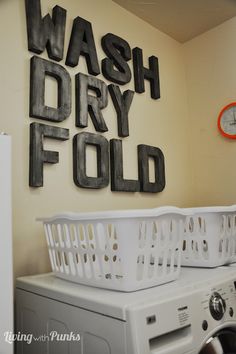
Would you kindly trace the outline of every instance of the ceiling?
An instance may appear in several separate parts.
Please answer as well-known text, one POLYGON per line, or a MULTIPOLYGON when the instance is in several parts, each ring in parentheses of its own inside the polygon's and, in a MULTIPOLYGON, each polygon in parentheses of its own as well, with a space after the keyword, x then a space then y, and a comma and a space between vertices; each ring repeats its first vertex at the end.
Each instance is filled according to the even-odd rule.
POLYGON ((112 0, 126 9, 158 29, 180 42, 183 43, 208 30, 213 28, 236 15, 236 0, 112 0))

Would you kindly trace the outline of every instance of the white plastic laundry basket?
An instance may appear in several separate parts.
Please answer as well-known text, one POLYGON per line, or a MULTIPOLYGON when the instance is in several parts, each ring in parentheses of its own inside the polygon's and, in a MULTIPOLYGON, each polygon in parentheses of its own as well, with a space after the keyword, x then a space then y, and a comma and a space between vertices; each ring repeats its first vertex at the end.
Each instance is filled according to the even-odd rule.
POLYGON ((98 287, 107 288, 123 291, 133 291, 165 283, 176 279, 179 274, 185 217, 189 212, 173 207, 161 207, 156 209, 142 210, 134 210, 84 213, 76 214, 68 213, 48 218, 41 218, 37 220, 43 221, 46 235, 52 269, 56 276, 72 281, 98 287))
POLYGON ((236 261, 236 205, 231 206, 204 207, 188 209, 193 214, 187 217, 187 222, 184 236, 182 258, 181 264, 185 266, 210 267, 215 267, 236 261))

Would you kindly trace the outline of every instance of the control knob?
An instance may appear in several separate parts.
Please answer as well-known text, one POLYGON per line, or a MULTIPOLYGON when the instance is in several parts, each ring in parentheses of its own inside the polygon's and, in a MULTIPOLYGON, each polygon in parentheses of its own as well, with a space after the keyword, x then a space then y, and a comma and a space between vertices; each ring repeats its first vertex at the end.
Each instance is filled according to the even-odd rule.
POLYGON ((214 292, 211 296, 209 303, 210 312, 212 316, 215 320, 221 320, 226 310, 226 305, 225 301, 218 292, 214 292))

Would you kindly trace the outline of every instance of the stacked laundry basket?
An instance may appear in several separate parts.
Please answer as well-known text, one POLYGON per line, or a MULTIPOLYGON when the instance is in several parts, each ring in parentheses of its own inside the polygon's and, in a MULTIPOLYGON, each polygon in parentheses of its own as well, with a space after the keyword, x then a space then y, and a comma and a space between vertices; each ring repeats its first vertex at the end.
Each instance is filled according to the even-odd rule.
POLYGON ((194 208, 190 210, 192 214, 187 220, 183 243, 182 258, 181 264, 184 266, 209 267, 215 267, 231 263, 236 262, 236 205, 230 206, 194 208))
POLYGON ((51 218, 40 218, 44 225, 52 270, 56 276, 78 283, 99 287, 129 292, 162 284, 172 281, 178 278, 182 266, 203 267, 214 267, 225 264, 236 262, 236 205, 226 207, 213 207, 191 208, 161 207, 153 209, 82 213, 77 214, 71 213, 57 215, 51 218))

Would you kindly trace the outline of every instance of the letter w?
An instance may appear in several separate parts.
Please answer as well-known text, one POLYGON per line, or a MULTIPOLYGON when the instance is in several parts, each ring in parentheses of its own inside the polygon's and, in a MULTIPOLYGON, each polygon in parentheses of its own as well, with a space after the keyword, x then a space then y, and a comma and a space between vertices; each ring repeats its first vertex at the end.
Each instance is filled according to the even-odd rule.
POLYGON ((41 13, 41 7, 40 0, 25 0, 26 16, 27 23, 28 45, 28 50, 40 54, 47 48, 48 56, 52 59, 58 61, 63 60, 64 42, 65 33, 66 15, 66 10, 58 6, 54 6, 52 13, 52 18, 48 13, 43 19, 41 13))

